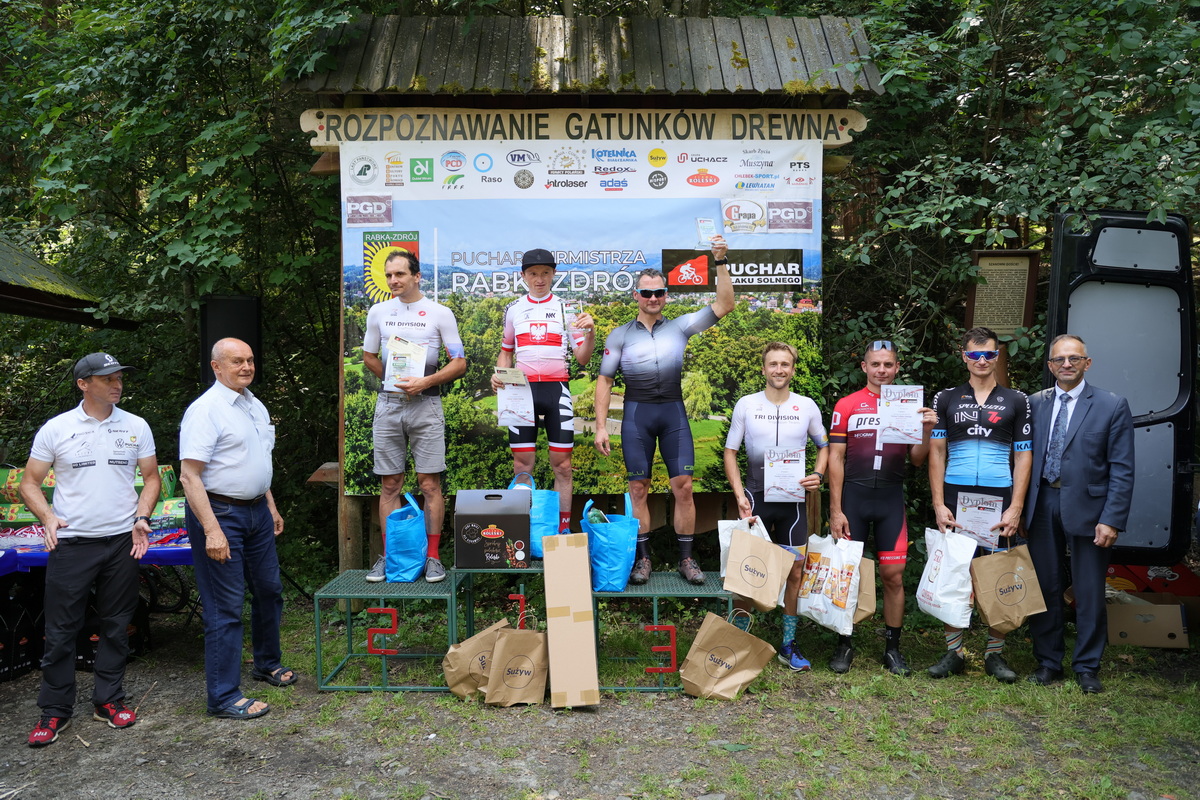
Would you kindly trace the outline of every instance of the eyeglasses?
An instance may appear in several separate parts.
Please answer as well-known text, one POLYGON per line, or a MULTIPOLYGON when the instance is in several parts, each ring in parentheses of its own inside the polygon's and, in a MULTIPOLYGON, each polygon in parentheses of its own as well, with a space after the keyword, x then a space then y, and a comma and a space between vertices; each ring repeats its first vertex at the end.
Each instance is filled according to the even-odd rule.
POLYGON ((652 298, 661 298, 665 296, 668 291, 664 288, 657 289, 641 289, 637 290, 641 297, 647 299, 652 298))
POLYGON ((1049 363, 1058 366, 1060 366, 1067 362, 1074 366, 1088 359, 1089 357, 1073 355, 1066 357, 1053 357, 1048 359, 1049 363))
POLYGON ((868 349, 869 351, 882 350, 896 352, 896 348, 892 341, 886 340, 874 340, 868 349))
POLYGON ((970 360, 975 361, 983 360, 992 361, 998 358, 999 350, 981 350, 979 351, 964 351, 964 355, 970 360))

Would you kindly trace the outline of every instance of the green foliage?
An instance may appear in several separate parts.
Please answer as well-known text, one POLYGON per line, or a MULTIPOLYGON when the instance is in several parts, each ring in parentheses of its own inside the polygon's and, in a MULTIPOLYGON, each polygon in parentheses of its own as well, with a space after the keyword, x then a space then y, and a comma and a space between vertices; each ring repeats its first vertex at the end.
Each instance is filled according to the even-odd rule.
POLYGON ((707 419, 711 409, 712 395, 712 386, 707 377, 703 373, 692 371, 684 373, 681 387, 683 392, 685 409, 689 420, 700 420, 707 419))
POLYGON ((101 320, 112 314, 143 321, 138 332, 98 331, 57 323, 10 321, 0 331, 0 358, 20 359, 5 382, 1 436, 9 445, 8 460, 22 463, 35 430, 50 415, 79 401, 68 375, 71 361, 100 348, 141 369, 127 381, 123 406, 147 418, 154 432, 160 463, 176 460, 178 423, 186 406, 201 391, 198 310, 206 295, 256 295, 262 302, 262 352, 257 353, 262 383, 253 389, 278 421, 274 489, 288 528, 279 543, 285 564, 315 550, 328 554, 335 539, 331 493, 304 485, 317 465, 337 458, 338 273, 327 268, 338 258, 336 180, 307 174, 314 157, 295 122, 307 99, 287 93, 271 75, 276 68, 270 57, 273 15, 288 13, 273 3, 136 4, 123 0, 86 4, 47 4, 15 0, 3 12, 4 51, 0 64, 0 231, 101 297, 94 312, 101 320))

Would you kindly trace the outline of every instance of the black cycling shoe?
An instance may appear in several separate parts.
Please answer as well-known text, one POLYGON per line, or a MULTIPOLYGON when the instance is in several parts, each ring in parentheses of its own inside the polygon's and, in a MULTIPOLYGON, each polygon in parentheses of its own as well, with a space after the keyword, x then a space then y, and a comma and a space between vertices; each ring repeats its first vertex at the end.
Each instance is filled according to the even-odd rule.
POLYGON ((943 678, 953 675, 961 674, 965 668, 965 658, 957 651, 949 649, 939 662, 926 670, 933 678, 943 678))
POLYGON ((898 650, 887 650, 884 654, 882 662, 889 672, 895 675, 908 676, 912 673, 900 651, 898 650))
POLYGON ((834 673, 843 674, 847 673, 850 669, 855 653, 853 646, 845 643, 839 642, 829 663, 829 667, 834 673))

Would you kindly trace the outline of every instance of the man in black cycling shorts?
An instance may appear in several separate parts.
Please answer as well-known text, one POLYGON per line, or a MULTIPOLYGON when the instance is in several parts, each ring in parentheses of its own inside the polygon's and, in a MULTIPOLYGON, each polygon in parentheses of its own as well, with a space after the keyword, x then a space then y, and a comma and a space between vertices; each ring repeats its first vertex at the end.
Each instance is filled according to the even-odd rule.
MULTIPOLYGON (((1017 536, 1032 468, 1032 441, 1030 405, 1026 394, 999 385, 995 374, 999 352, 998 336, 988 328, 976 327, 964 334, 962 358, 970 373, 969 381, 955 388, 940 391, 932 404, 938 419, 930 437, 929 472, 932 503, 939 531, 960 528, 955 516, 961 494, 968 493, 982 501, 985 495, 1003 511, 999 522, 991 527, 998 537, 998 550, 1017 545, 1017 536)), ((947 625, 945 629, 947 652, 939 662, 928 669, 931 676, 941 678, 964 671, 963 630, 947 625)), ((1002 656, 1006 633, 990 629, 984 661, 985 672, 1003 683, 1013 683, 1017 676, 1002 656)))
MULTIPOLYGON (((801 549, 807 544, 808 532, 805 493, 818 491, 824 478, 828 455, 828 441, 819 409, 812 399, 792 392, 790 385, 795 374, 796 348, 789 344, 777 341, 767 344, 763 356, 763 373, 767 382, 764 391, 740 398, 735 405, 723 455, 725 472, 737 501, 740 519, 756 516, 775 543, 801 549), (772 472, 768 463, 788 458, 801 458, 810 440, 818 449, 815 469, 798 480, 787 481, 772 472), (736 455, 744 443, 747 455, 747 479, 743 487, 736 455), (780 451, 792 451, 795 456, 779 456, 780 451)), ((797 649, 794 640, 798 620, 797 607, 805 563, 802 557, 794 561, 785 586, 782 641, 778 659, 793 671, 807 671, 811 664, 797 649)), ((749 603, 741 598, 734 602, 738 608, 749 611, 749 603)), ((750 617, 738 616, 735 621, 748 627, 750 617)))
MULTIPOLYGON (((892 674, 907 675, 911 673, 900 651, 899 644, 905 609, 903 574, 907 560, 908 538, 903 487, 907 460, 920 467, 929 453, 930 432, 936 418, 931 408, 920 409, 924 426, 922 443, 910 445, 882 442, 878 404, 882 386, 894 383, 900 368, 894 343, 885 339, 871 342, 860 365, 867 378, 866 387, 837 401, 831 421, 828 474, 830 490, 830 531, 833 538, 865 542, 873 529, 880 576, 884 589, 883 615, 886 628, 883 664, 892 674)), ((838 674, 847 672, 855 655, 851 636, 841 636, 829 667, 838 674)))
POLYGON ((712 326, 735 307, 734 291, 726 260, 727 246, 722 236, 714 237, 712 251, 717 271, 715 301, 709 307, 669 320, 662 313, 668 299, 664 273, 650 268, 639 273, 633 293, 639 308, 636 319, 613 330, 607 338, 595 391, 595 448, 604 455, 611 453, 607 423, 613 381, 619 368, 626 386, 621 431, 630 495, 639 526, 636 560, 629 579, 632 584, 646 584, 652 570, 648 547, 650 521, 647 500, 656 445, 666 465, 675 502, 673 523, 679 546, 679 571, 692 585, 704 584, 704 575, 691 553, 695 526, 695 509, 693 497, 694 446, 681 391, 684 352, 689 337, 712 326))

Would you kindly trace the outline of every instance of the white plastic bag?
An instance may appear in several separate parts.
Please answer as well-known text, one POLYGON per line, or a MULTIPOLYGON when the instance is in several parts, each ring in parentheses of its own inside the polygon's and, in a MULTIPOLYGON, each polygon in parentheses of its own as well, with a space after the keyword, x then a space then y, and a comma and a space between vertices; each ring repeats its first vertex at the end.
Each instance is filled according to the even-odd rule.
POLYGON ((732 533, 734 529, 744 530, 752 535, 767 541, 772 541, 764 526, 755 517, 752 525, 748 518, 736 520, 718 520, 718 535, 720 550, 720 575, 723 579, 726 574, 729 550, 732 538, 732 533))
POLYGON ((863 543, 847 539, 835 540, 829 537, 809 536, 805 572, 799 595, 798 614, 814 621, 842 635, 852 634, 860 581, 860 564, 863 552, 863 543))
POLYGON ((955 628, 966 628, 969 624, 972 611, 973 596, 970 567, 976 548, 976 541, 969 536, 951 531, 945 534, 934 528, 927 528, 925 532, 928 558, 916 593, 919 609, 955 628))

